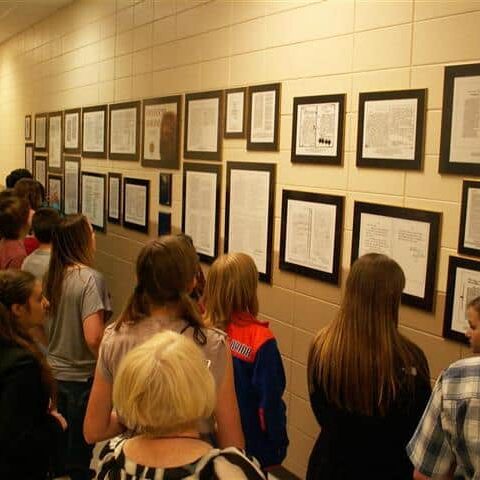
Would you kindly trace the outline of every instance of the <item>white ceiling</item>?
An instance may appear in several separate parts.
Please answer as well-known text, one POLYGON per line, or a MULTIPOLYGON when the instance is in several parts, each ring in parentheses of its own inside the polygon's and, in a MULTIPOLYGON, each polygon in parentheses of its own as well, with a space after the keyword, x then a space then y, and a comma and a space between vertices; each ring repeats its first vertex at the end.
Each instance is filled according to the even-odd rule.
POLYGON ((29 27, 50 15, 58 9, 72 2, 74 0, 0 0, 0 44, 16 34, 25 30, 29 27))

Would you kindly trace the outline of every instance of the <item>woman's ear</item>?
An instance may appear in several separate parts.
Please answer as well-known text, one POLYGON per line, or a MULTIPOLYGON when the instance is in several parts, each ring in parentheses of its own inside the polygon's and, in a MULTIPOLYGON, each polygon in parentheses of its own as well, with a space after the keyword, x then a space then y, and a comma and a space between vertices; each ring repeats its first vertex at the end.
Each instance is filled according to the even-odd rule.
POLYGON ((18 304, 14 304, 11 306, 11 310, 14 315, 18 318, 22 318, 24 316, 25 312, 25 305, 18 304))
POLYGON ((194 277, 190 283, 187 288, 187 290, 189 294, 193 292, 193 291, 197 285, 197 279, 195 275, 194 277))

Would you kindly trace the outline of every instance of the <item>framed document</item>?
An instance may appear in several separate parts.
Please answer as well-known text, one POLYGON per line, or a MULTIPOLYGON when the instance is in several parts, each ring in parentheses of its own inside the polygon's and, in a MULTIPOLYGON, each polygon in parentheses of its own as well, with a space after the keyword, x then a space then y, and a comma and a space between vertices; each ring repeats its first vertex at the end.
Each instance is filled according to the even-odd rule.
POLYGON ((82 145, 82 156, 89 158, 106 158, 107 156, 106 140, 107 126, 107 108, 106 104, 101 106, 87 107, 82 109, 82 134, 83 138, 82 145))
POLYGON ((212 263, 218 255, 218 244, 220 217, 221 165, 207 164, 183 163, 183 192, 182 231, 191 237, 201 260, 208 263, 212 263))
POLYGON ((226 90, 225 95, 225 115, 224 113, 225 123, 224 138, 245 138, 246 110, 247 92, 247 88, 235 88, 233 89, 226 90))
POLYGON ((426 96, 426 89, 360 93, 359 98, 358 130, 357 137, 357 166, 399 169, 420 170, 422 166, 424 143, 426 96))
POLYGON ((88 172, 81 172, 81 211, 90 221, 94 229, 102 232, 106 232, 106 175, 104 174, 88 172))
POLYGON ((64 196, 63 205, 65 214, 74 214, 79 213, 80 209, 80 157, 65 156, 64 161, 64 196))
POLYGON ((344 197, 297 191, 283 190, 282 201, 280 252, 279 268, 335 284, 339 284, 340 274, 341 249, 344 203, 344 197))
POLYGON ((34 174, 33 153, 34 148, 33 144, 25 144, 25 167, 32 175, 34 174))
POLYGON ((35 114, 35 150, 47 152, 48 131, 47 118, 46 112, 41 114, 35 114))
POLYGON ((66 110, 64 113, 64 152, 70 154, 81 154, 81 147, 80 142, 82 137, 81 132, 81 108, 66 110))
POLYGON ((48 113, 48 168, 49 172, 63 173, 62 162, 62 133, 63 113, 61 112, 48 113))
POLYGON ((293 107, 293 121, 292 138, 291 161, 295 163, 311 163, 337 165, 342 165, 345 110, 345 94, 334 95, 299 97, 294 98, 293 107))
POLYGON ((34 156, 34 166, 35 180, 41 183, 45 190, 47 189, 47 161, 46 157, 34 156))
POLYGON ((459 65, 445 67, 442 116, 439 173, 445 173, 472 175, 480 175, 480 104, 479 100, 480 94, 480 63, 475 64, 459 65))
POLYGON ((159 201, 160 205, 171 206, 172 202, 172 174, 166 173, 160 173, 159 180, 159 201))
POLYGON ((62 210, 63 186, 63 177, 59 175, 49 174, 48 177, 48 205, 53 208, 61 212, 62 210))
POLYGON ((247 150, 272 151, 277 151, 279 148, 279 135, 280 105, 281 83, 267 85, 253 86, 248 88, 248 110, 249 110, 247 126, 247 150))
POLYGON ((180 169, 180 146, 181 114, 181 102, 182 96, 174 96, 143 100, 143 143, 142 166, 159 168, 180 169))
POLYGON ((469 327, 466 313, 470 302, 480 295, 480 262, 468 259, 458 257, 450 256, 449 261, 447 284, 446 302, 444 312, 443 335, 444 337, 468 344, 468 339, 464 336, 469 327))
POLYGON ((184 158, 189 159, 216 160, 221 162, 222 156, 222 127, 223 105, 223 91, 211 91, 209 92, 195 93, 186 95, 185 106, 186 112, 185 117, 184 140, 184 158))
POLYGON ((127 160, 138 161, 139 155, 140 127, 140 101, 109 105, 109 158, 116 160, 127 160))
POLYGON ((25 118, 25 131, 24 138, 25 136, 25 141, 31 141, 32 139, 32 116, 30 115, 26 115, 25 118))
POLYGON ((121 223, 121 202, 122 180, 122 175, 118 173, 108 173, 108 220, 110 223, 119 224, 121 223))
POLYGON ((225 238, 224 252, 243 252, 251 256, 254 260, 258 270, 260 280, 271 283, 272 274, 271 251, 272 253, 275 191, 276 165, 271 163, 227 162, 225 238))
POLYGON ((149 226, 149 194, 150 184, 149 180, 125 177, 123 183, 123 226, 135 230, 148 234, 149 226))
POLYGON ((406 279, 406 283, 402 298, 403 303, 429 311, 433 310, 438 250, 440 235, 440 227, 441 213, 360 202, 355 202, 354 208, 353 241, 351 259, 352 264, 359 257, 368 253, 381 253, 393 258, 403 269, 406 279))
POLYGON ((158 215, 158 236, 166 235, 170 235, 171 233, 171 213, 163 212, 159 212, 158 215))
POLYGON ((464 181, 463 185, 461 211, 458 250, 459 253, 480 257, 480 182, 470 181, 464 181))

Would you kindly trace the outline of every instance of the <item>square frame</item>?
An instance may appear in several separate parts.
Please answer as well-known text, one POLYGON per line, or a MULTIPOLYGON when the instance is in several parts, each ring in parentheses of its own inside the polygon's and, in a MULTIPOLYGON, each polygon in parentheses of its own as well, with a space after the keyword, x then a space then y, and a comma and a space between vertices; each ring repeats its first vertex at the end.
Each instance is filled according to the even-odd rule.
POLYGON ((39 152, 47 152, 48 150, 48 117, 47 113, 43 113, 39 114, 35 114, 34 120, 35 122, 34 136, 35 134, 34 140, 35 150, 39 152), (38 144, 38 135, 39 133, 37 127, 37 119, 39 120, 44 119, 45 123, 45 133, 44 146, 37 146, 38 144))
POLYGON ((65 154, 81 154, 83 138, 82 133, 82 125, 83 121, 82 110, 81 108, 75 108, 75 109, 64 110, 64 125, 63 146, 63 150, 65 154), (78 115, 77 124, 77 138, 78 142, 77 147, 67 147, 66 137, 68 131, 67 126, 67 117, 73 115, 78 115))
POLYGON ((165 173, 161 172, 159 175, 159 205, 170 206, 172 205, 172 173, 165 173))
POLYGON ((64 128, 63 111, 59 111, 55 112, 48 113, 47 123, 48 121, 48 172, 56 173, 60 174, 63 173, 63 133, 64 128), (60 117, 60 139, 59 152, 58 152, 60 160, 60 167, 51 166, 51 150, 52 144, 50 136, 51 134, 50 124, 50 120, 56 117, 60 117))
POLYGON ((408 90, 365 92, 359 95, 357 142, 356 165, 360 167, 370 167, 390 169, 421 170, 422 168, 424 151, 425 136, 426 103, 427 89, 412 89, 408 90), (390 158, 386 155, 380 158, 363 157, 365 118, 365 107, 368 102, 385 102, 403 100, 409 100, 414 98, 417 102, 415 132, 414 159, 402 158, 390 158))
POLYGON ((123 204, 122 213, 122 220, 123 227, 133 230, 148 234, 149 232, 149 218, 150 196, 150 181, 143 179, 127 177, 123 177, 123 190, 122 197, 123 195, 122 206, 123 204), (126 204, 127 198, 126 191, 128 185, 132 185, 141 186, 146 189, 146 195, 145 214, 144 221, 142 225, 132 222, 126 219, 126 204))
POLYGON ((47 179, 48 177, 47 183, 48 181, 48 206, 53 208, 57 208, 60 212, 63 212, 64 185, 64 181, 63 176, 55 174, 51 174, 49 173, 47 179), (58 207, 56 207, 52 202, 50 197, 51 195, 50 180, 55 180, 60 182, 60 196, 57 203, 58 207))
POLYGON ((106 233, 107 217, 107 203, 106 175, 104 174, 93 172, 81 171, 81 184, 80 193, 81 201, 80 212, 85 215, 86 215, 83 209, 85 201, 83 194, 83 179, 86 177, 90 177, 99 178, 103 180, 103 199, 104 199, 102 211, 103 213, 103 225, 99 225, 95 223, 89 218, 94 229, 103 233, 106 233))
POLYGON ((25 167, 32 175, 33 178, 34 176, 34 145, 31 143, 26 143, 25 146, 25 167), (30 160, 28 157, 28 151, 30 151, 30 160))
POLYGON ((32 115, 27 115, 25 116, 24 135, 24 140, 29 143, 32 139, 32 115))
POLYGON ((108 203, 107 222, 115 224, 121 224, 122 216, 122 191, 123 187, 122 182, 122 174, 109 172, 108 175, 108 203), (116 202, 118 206, 118 217, 112 216, 111 205, 111 194, 112 196, 111 181, 113 179, 117 179, 118 183, 118 191, 117 195, 116 202))
POLYGON ((86 107, 82 109, 82 118, 81 133, 82 131, 81 144, 82 156, 86 158, 90 158, 107 159, 107 135, 108 113, 108 109, 107 105, 100 105, 98 106, 86 107), (103 145, 101 151, 86 150, 84 147, 85 143, 85 115, 93 112, 103 112, 104 116, 103 135, 103 145))
POLYGON ((280 270, 284 270, 299 274, 337 285, 339 284, 340 278, 343 226, 345 197, 308 192, 288 190, 283 190, 282 197, 281 227, 279 265, 280 270), (332 272, 330 272, 287 261, 286 256, 287 232, 288 204, 289 200, 295 200, 318 204, 328 205, 336 207, 334 227, 333 252, 333 265, 332 272))
POLYGON ((234 88, 225 90, 224 113, 224 139, 241 139, 245 138, 246 134, 247 108, 247 101, 248 91, 247 87, 242 87, 238 88, 234 88), (233 94, 238 94, 243 92, 242 116, 243 114, 242 129, 240 132, 236 131, 228 131, 228 114, 229 96, 233 94))
POLYGON ((135 101, 131 102, 126 102, 109 105, 108 114, 109 133, 108 138, 108 150, 110 159, 115 160, 138 161, 140 149, 140 125, 141 105, 141 101, 135 101), (112 152, 112 136, 113 132, 112 127, 112 112, 123 110, 129 110, 132 109, 136 109, 135 118, 135 153, 126 153, 112 152))
POLYGON ((477 249, 471 246, 465 246, 465 238, 467 227, 467 214, 469 210, 469 194, 470 190, 479 190, 479 196, 480 194, 480 181, 463 181, 462 192, 461 210, 458 247, 458 252, 463 254, 475 256, 480 258, 480 243, 477 249))
POLYGON ((385 205, 362 202, 355 201, 354 208, 353 235, 352 243, 351 260, 352 265, 357 258, 359 254, 361 222, 361 217, 362 213, 369 214, 403 220, 410 220, 429 224, 429 231, 424 296, 420 297, 402 292, 402 303, 421 309, 428 311, 433 311, 437 267, 439 252, 441 213, 437 212, 385 205))
POLYGON ((75 214, 81 212, 81 164, 80 157, 72 156, 64 156, 64 175, 63 200, 63 210, 65 214, 75 214), (68 170, 67 165, 69 163, 74 163, 78 166, 77 171, 77 180, 76 178, 77 192, 76 200, 77 210, 68 210, 67 207, 68 202, 66 197, 67 193, 67 188, 66 188, 68 184, 67 179, 68 170))

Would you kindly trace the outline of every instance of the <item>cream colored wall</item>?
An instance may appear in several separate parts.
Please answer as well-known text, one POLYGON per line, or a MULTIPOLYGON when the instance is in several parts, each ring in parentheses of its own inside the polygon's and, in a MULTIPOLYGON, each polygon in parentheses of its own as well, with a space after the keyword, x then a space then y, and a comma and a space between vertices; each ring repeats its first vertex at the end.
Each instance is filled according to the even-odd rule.
MULTIPOLYGON (((468 353, 467 348, 441 339, 441 331, 448 256, 456 253, 462 177, 437 174, 442 100, 443 70, 446 64, 480 61, 480 2, 456 0, 353 1, 347 0, 306 1, 146 0, 79 0, 0 46, 0 179, 13 168, 24 165, 23 115, 172 94, 282 81, 280 153, 247 153, 244 140, 224 140, 224 161, 235 160, 277 163, 277 198, 275 212, 275 253, 279 248, 280 191, 285 187, 347 196, 342 268, 348 269, 351 247, 353 203, 357 200, 433 210, 443 212, 440 260, 437 278, 438 292, 435 315, 402 307, 402 330, 421 346, 429 358, 433 378, 450 362, 468 353), (355 167, 356 120, 359 91, 428 88, 428 106, 424 171, 413 172, 361 169, 355 167), (344 163, 343 167, 292 165, 290 159, 293 96, 346 92, 347 107, 344 163)), ((271 321, 282 351, 288 379, 289 430, 291 445, 285 466, 303 478, 317 428, 307 401, 305 366, 311 336, 336 315, 341 289, 296 275, 279 272, 276 267, 272 286, 260 285, 261 315, 271 321)), ((109 280, 118 312, 133 285, 133 260, 147 237, 109 225, 109 234, 98 236, 98 264, 109 280)), ((141 168, 138 163, 84 159, 83 170, 116 171, 152 180, 152 205, 150 215, 153 224, 157 215, 158 171, 141 168)), ((173 221, 179 227, 181 216, 181 172, 174 172, 173 221)))

